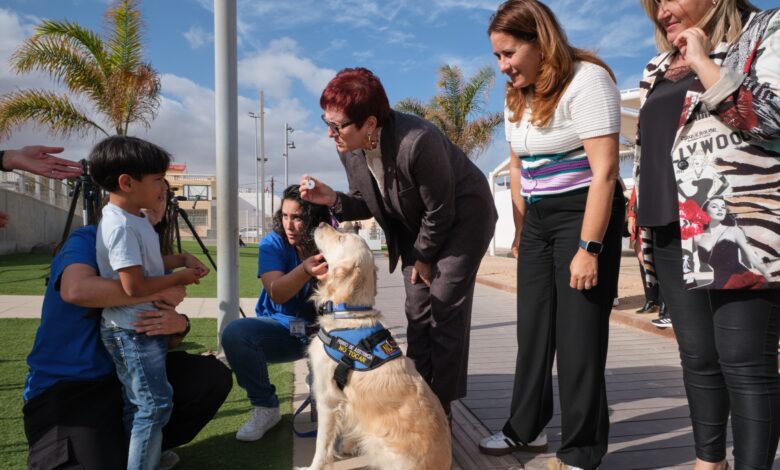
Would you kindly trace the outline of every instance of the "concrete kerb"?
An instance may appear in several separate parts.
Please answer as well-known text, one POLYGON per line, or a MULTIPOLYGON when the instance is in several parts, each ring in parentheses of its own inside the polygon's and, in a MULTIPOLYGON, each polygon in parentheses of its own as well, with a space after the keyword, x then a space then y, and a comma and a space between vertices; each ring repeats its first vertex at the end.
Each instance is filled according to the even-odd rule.
MULTIPOLYGON (((668 338, 674 338, 673 328, 660 329, 649 323, 652 319, 657 318, 657 314, 636 314, 635 311, 645 303, 644 293, 637 260, 632 252, 624 252, 621 262, 621 268, 618 287, 618 297, 620 304, 612 310, 610 318, 611 322, 639 329, 654 334, 668 338)), ((485 256, 480 266, 477 278, 478 283, 507 292, 515 294, 517 292, 516 279, 517 261, 509 256, 485 256)))

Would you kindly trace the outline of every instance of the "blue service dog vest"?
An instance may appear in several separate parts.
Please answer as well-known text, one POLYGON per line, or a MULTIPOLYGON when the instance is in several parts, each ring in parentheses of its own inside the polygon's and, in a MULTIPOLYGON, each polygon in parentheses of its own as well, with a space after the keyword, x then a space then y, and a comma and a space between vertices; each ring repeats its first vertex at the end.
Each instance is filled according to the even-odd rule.
POLYGON ((319 330, 318 337, 323 342, 325 351, 338 365, 334 374, 334 379, 342 391, 347 383, 349 372, 355 370, 360 372, 374 369, 391 360, 402 356, 400 349, 390 333, 380 322, 372 327, 355 329, 336 329, 329 332, 323 329, 319 330))

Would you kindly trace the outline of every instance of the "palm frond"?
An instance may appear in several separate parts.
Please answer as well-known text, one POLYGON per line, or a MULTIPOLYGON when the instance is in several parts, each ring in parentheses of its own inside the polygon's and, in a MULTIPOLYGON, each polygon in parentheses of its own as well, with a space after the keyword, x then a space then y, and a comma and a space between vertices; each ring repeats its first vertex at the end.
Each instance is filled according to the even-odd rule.
POLYGON ((427 118, 429 111, 428 106, 416 99, 412 98, 405 98, 396 103, 394 109, 400 112, 411 114, 415 115, 422 118, 427 118))
POLYGON ((459 67, 455 66, 444 65, 440 70, 439 80, 437 85, 443 92, 434 97, 433 101, 436 107, 439 107, 446 117, 447 120, 451 122, 455 129, 461 129, 465 118, 462 114, 461 98, 463 87, 463 75, 459 67))
POLYGON ((0 97, 0 135, 7 136, 16 128, 28 122, 40 126, 47 127, 51 135, 67 137, 74 133, 84 136, 91 131, 99 131, 108 135, 104 129, 81 112, 68 97, 43 90, 23 90, 9 93, 0 97))
POLYGON ((488 96, 489 91, 492 87, 495 79, 495 74, 492 67, 486 66, 475 73, 467 82, 463 88, 461 99, 462 112, 466 116, 481 112, 483 104, 488 96))
POLYGON ((150 65, 145 64, 137 68, 134 74, 131 75, 125 88, 125 94, 126 98, 123 113, 124 113, 123 134, 126 134, 130 123, 133 122, 139 122, 148 128, 152 119, 156 116, 156 112, 159 107, 160 101, 159 95, 161 87, 159 76, 150 65))
POLYGON ((34 38, 46 37, 58 41, 67 41, 75 48, 82 48, 92 56, 103 74, 108 75, 110 73, 105 46, 103 41, 98 34, 77 24, 66 21, 62 21, 44 20, 41 24, 36 27, 34 38))
POLYGON ((117 5, 107 11, 106 17, 112 29, 112 36, 109 40, 110 60, 114 70, 132 71, 143 63, 142 50, 142 39, 143 21, 136 0, 120 0, 117 5))
POLYGON ((92 100, 98 100, 103 92, 103 82, 104 78, 96 63, 92 57, 86 55, 84 50, 76 47, 69 41, 62 41, 49 36, 29 37, 11 57, 12 66, 17 73, 25 73, 35 70, 47 73, 54 79, 63 82, 72 92, 88 94, 92 100))
POLYGON ((504 122, 503 113, 490 113, 473 120, 468 124, 464 133, 467 137, 466 141, 463 145, 463 150, 470 158, 475 159, 489 147, 493 140, 495 129, 504 122))

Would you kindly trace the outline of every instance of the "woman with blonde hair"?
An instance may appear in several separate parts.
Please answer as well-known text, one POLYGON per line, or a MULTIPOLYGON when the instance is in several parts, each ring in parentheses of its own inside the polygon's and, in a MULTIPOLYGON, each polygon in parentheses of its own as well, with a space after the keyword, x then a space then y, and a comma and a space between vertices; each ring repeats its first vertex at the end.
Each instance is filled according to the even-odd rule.
POLYGON ((557 352, 562 434, 558 456, 548 462, 548 469, 597 468, 606 452, 609 425, 604 374, 608 337, 608 320, 617 285, 625 204, 618 181, 618 133, 620 126, 620 97, 609 67, 593 54, 570 46, 551 9, 536 0, 511 0, 500 5, 487 30, 500 71, 509 77, 505 103, 505 128, 511 156, 510 184, 516 232, 512 249, 518 260, 517 287, 517 320, 518 354, 510 416, 502 431, 481 440, 480 451, 496 456, 520 450, 541 452, 548 448, 544 429, 553 415, 552 365, 557 352))
POLYGON ((641 0, 644 8, 655 26, 659 54, 648 63, 642 79, 635 165, 637 225, 643 227, 641 238, 648 283, 661 282, 679 347, 695 445, 697 470, 729 468, 726 459, 727 421, 732 414, 735 468, 772 469, 780 433, 780 379, 777 368, 778 323, 780 319, 780 180, 780 15, 777 10, 759 11, 746 0, 641 0), (723 224, 728 213, 729 224, 723 224))

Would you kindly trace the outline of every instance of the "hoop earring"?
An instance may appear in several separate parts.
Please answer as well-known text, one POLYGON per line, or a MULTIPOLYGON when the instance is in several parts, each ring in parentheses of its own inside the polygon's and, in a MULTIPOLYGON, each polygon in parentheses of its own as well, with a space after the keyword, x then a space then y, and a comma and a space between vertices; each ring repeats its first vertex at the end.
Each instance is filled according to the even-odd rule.
POLYGON ((369 150, 373 150, 377 148, 378 143, 375 139, 374 141, 374 137, 372 134, 373 131, 367 134, 367 144, 365 148, 369 150))

